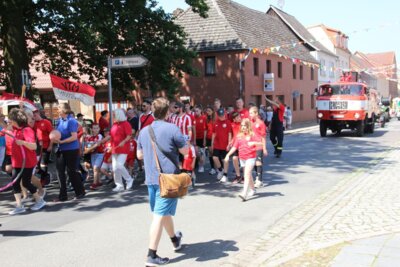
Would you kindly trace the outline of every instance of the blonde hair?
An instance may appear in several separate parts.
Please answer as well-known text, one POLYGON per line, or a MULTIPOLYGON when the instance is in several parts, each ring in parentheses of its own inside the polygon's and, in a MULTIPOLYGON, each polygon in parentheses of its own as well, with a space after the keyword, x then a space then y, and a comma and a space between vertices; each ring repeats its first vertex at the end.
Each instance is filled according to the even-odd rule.
POLYGON ((247 133, 248 135, 253 136, 254 134, 251 123, 250 119, 246 118, 241 121, 241 125, 244 124, 246 125, 246 130, 245 132, 242 127, 240 127, 240 131, 238 135, 238 136, 242 136, 241 137, 246 135, 246 131, 247 133))
POLYGON ((127 119, 125 111, 122 109, 121 108, 114 110, 114 112, 115 120, 119 122, 126 121, 127 119))
POLYGON ((155 119, 160 120, 165 119, 166 115, 167 116, 169 108, 169 102, 166 98, 162 97, 159 97, 152 102, 152 109, 155 119))

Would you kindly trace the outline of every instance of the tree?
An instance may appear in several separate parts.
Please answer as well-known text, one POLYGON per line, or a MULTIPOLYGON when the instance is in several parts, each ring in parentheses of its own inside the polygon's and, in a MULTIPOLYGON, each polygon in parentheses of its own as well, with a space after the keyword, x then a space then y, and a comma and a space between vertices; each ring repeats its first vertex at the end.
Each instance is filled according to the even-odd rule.
MULTIPOLYGON (((162 8, 158 7, 155 0, 47 0, 3 0, 0 4, 0 46, 4 52, 0 60, 0 83, 6 86, 7 90, 20 94, 21 80, 21 69, 28 69, 29 63, 37 69, 46 73, 53 73, 62 77, 78 79, 82 75, 88 75, 90 84, 94 85, 98 81, 106 78, 106 60, 108 55, 114 56, 140 54, 149 59, 150 63, 145 68, 120 70, 113 73, 113 87, 121 94, 125 95, 129 91, 138 88, 148 89, 154 94, 163 89, 170 95, 174 95, 179 84, 179 78, 183 72, 195 75, 196 71, 191 64, 196 55, 193 51, 186 50, 185 41, 186 36, 182 28, 174 24, 171 14, 167 14, 162 8)), ((205 18, 208 7, 205 0, 185 0, 194 10, 205 18)))

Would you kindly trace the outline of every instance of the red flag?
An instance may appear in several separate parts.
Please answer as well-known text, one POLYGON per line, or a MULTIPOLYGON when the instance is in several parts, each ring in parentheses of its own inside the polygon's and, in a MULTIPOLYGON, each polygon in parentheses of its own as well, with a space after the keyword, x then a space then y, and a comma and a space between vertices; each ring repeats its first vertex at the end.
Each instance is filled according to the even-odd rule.
POLYGON ((91 86, 86 84, 75 82, 50 74, 51 81, 52 83, 53 89, 56 99, 61 100, 78 100, 87 105, 95 105, 94 99, 95 93, 95 89, 91 86))
POLYGON ((34 111, 37 109, 34 103, 30 100, 26 98, 22 98, 19 96, 11 93, 3 92, 1 97, 0 98, 0 107, 5 106, 18 105, 22 102, 24 106, 25 107, 33 111, 34 111))

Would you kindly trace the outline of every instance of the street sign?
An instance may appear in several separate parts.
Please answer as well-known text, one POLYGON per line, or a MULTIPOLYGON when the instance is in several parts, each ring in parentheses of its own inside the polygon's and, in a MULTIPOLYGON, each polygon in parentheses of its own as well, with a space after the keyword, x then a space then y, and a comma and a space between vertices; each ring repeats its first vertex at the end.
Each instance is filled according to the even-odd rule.
POLYGON ((146 65, 148 61, 148 59, 140 55, 135 55, 131 56, 119 57, 111 58, 111 68, 115 69, 124 68, 135 68, 142 67, 146 65))

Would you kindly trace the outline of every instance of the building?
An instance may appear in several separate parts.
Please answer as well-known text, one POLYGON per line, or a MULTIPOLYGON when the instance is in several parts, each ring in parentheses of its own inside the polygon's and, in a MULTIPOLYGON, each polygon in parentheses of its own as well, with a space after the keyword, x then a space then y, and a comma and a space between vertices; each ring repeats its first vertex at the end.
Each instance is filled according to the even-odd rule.
POLYGON ((343 33, 339 30, 320 24, 315 26, 308 27, 308 31, 324 46, 338 57, 336 65, 331 62, 327 62, 321 61, 320 75, 321 77, 328 76, 333 79, 331 81, 338 81, 343 70, 350 70, 350 61, 351 53, 348 47, 348 36, 343 33))
POLYGON ((318 63, 310 53, 317 50, 298 37, 278 16, 254 10, 230 0, 207 0, 209 9, 207 18, 202 18, 190 8, 180 14, 175 18, 175 22, 183 27, 188 36, 187 46, 198 53, 198 57, 194 63, 200 73, 198 77, 185 75, 182 80, 181 97, 190 97, 192 103, 208 105, 212 103, 215 97, 221 99, 223 105, 234 104, 236 98, 240 96, 244 98, 245 104, 252 102, 258 105, 265 103, 264 97, 280 96, 284 103, 292 108, 294 121, 310 120, 315 118, 314 90, 318 85, 317 75, 318 63))

